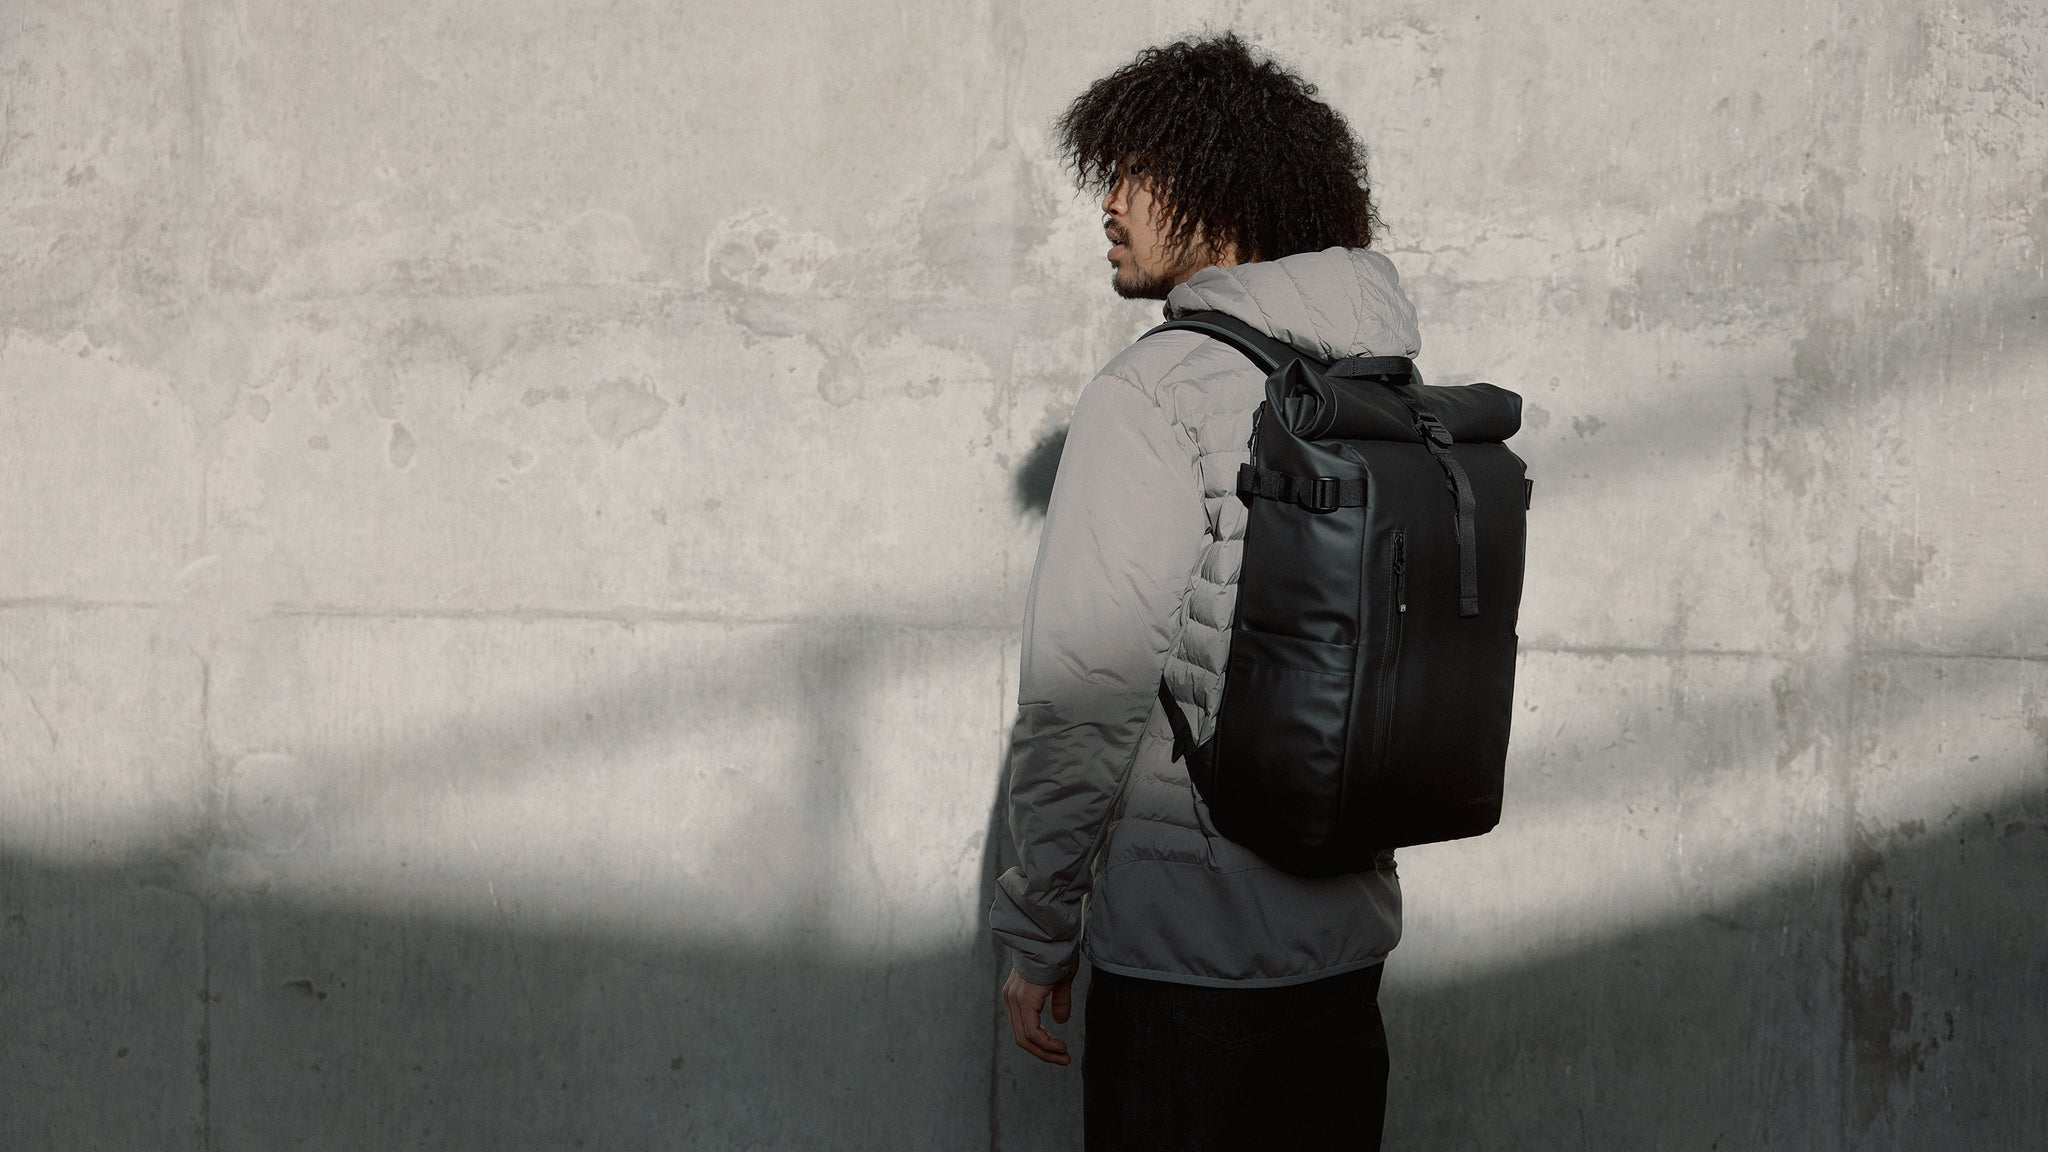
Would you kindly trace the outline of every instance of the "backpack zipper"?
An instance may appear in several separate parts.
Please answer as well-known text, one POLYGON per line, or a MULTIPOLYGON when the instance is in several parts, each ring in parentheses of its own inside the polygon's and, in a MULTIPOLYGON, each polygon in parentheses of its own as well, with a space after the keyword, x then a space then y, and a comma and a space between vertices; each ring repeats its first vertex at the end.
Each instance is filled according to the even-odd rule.
POLYGON ((1407 565, 1405 528, 1393 532, 1390 567, 1390 594, 1387 602, 1385 635, 1378 678, 1378 698, 1374 722, 1374 759, 1376 766, 1384 763, 1390 739, 1400 649, 1406 610, 1405 589, 1407 565))
POLYGON ((1405 614, 1407 607, 1405 600, 1405 586, 1406 566, 1405 546, 1406 536, 1405 529, 1397 529, 1394 535, 1393 576, 1393 591, 1398 613, 1405 614))

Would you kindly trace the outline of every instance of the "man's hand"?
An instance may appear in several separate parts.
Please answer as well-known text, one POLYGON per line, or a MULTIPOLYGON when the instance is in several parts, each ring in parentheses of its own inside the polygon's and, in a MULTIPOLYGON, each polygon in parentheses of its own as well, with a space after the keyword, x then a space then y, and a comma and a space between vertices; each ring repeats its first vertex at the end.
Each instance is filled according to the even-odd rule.
POLYGON ((1047 1031, 1041 1021, 1041 1010, 1049 996, 1051 1000, 1053 1021, 1064 1024, 1070 1016, 1072 975, 1053 985, 1036 984, 1026 980, 1013 967, 1002 992, 1009 1014, 1015 1041, 1020 1047, 1041 1060, 1063 1066, 1071 1062, 1065 1043, 1047 1031))

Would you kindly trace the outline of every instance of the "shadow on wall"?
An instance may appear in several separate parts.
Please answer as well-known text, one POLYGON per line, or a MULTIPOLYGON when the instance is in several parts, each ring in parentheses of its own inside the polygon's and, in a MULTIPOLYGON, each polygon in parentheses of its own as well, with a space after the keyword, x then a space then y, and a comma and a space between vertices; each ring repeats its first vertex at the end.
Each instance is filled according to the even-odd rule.
POLYGON ((554 934, 256 900, 195 910, 190 897, 139 884, 133 872, 53 869, 20 858, 0 858, 0 1020, 0 1147, 28 1150, 104 1147, 231 1149, 962 1149, 987 1145, 990 988, 986 949, 863 960, 834 956, 828 941, 763 951, 717 945, 664 946, 586 933, 554 934))
POLYGON ((1405 989, 1396 951, 1384 998, 1395 1062, 1388 1147, 1500 1149, 1952 1149, 2040 1147, 2048 1134, 2048 1098, 2038 1092, 2048 1031, 2048 788, 2039 788, 1992 811, 1966 812, 1908 839, 1869 845, 1845 867, 1807 883, 1785 882, 1734 906, 1672 911, 1652 925, 1561 957, 1514 965, 1422 990, 1405 989))
POLYGON ((1013 484, 1013 496, 1019 512, 1043 516, 1046 512, 1067 436, 1067 426, 1061 426, 1038 441, 1017 466, 1013 484))
MULTIPOLYGON (((1777 885, 1737 904, 1701 910, 1674 909, 1649 926, 1542 959, 1489 958, 1464 979, 1418 981, 1394 952, 1383 998, 1394 1059, 1386 1149, 1495 1149, 1505 1152, 1659 1148, 1824 1150, 2038 1147, 2048 1132, 2048 1101, 2037 1090, 2048 1046, 2048 793, 2043 788, 1995 810, 1973 813, 1904 841, 1869 848, 1846 869, 1777 885)), ((1079 1084, 1015 1051, 1004 1027, 1002 1149, 1079 1148, 1079 1084)), ((991 827, 999 865, 1010 857, 999 813, 991 827)), ((1083 1053, 1085 1014, 1061 1033, 1083 1053)))
MULTIPOLYGON (((148 882, 161 863, 105 870, 62 868, 0 856, 0 1146, 28 1149, 85 1147, 555 1149, 1016 1149, 1077 1147, 1079 1074, 1038 1065, 1012 1047, 996 1013, 989 947, 857 960, 821 940, 774 949, 654 944, 590 932, 557 934, 264 900, 205 906, 148 882)), ((1404 990, 1397 951, 1385 1000, 1397 1065, 1387 1147, 1527 1150, 1655 1147, 1823 1149, 2033 1147, 2048 1130, 2048 1102, 2037 1091, 2048 1040, 2048 788, 1874 852, 1821 883, 1784 885, 1734 907, 1682 914, 1558 959, 1496 965, 1464 980, 1404 990)))

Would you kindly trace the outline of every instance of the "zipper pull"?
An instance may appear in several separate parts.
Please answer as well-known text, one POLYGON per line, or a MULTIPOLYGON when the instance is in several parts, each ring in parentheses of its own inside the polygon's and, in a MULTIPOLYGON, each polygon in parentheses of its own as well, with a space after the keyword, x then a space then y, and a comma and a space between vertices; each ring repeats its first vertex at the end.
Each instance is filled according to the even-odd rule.
POLYGON ((1393 570, 1394 578, 1394 594, 1397 601, 1397 612, 1404 613, 1408 610, 1405 599, 1405 584, 1406 562, 1405 549, 1406 537, 1405 530, 1397 530, 1394 536, 1393 570))

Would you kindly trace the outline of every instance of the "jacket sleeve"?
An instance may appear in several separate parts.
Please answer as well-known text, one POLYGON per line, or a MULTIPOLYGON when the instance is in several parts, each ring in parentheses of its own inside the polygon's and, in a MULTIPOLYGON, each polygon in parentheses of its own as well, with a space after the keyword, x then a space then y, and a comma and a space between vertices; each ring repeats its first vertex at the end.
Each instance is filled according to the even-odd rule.
POLYGON ((1025 615, 1019 707, 1009 750, 1006 812, 1019 863, 999 877, 990 923, 1023 977, 1037 983, 1055 983, 1076 968, 1082 903, 1091 882, 1090 865, 1154 705, 1167 651, 1207 533, 1195 446, 1148 394, 1121 377, 1104 374, 1091 381, 1076 404, 1045 518, 1025 615))

